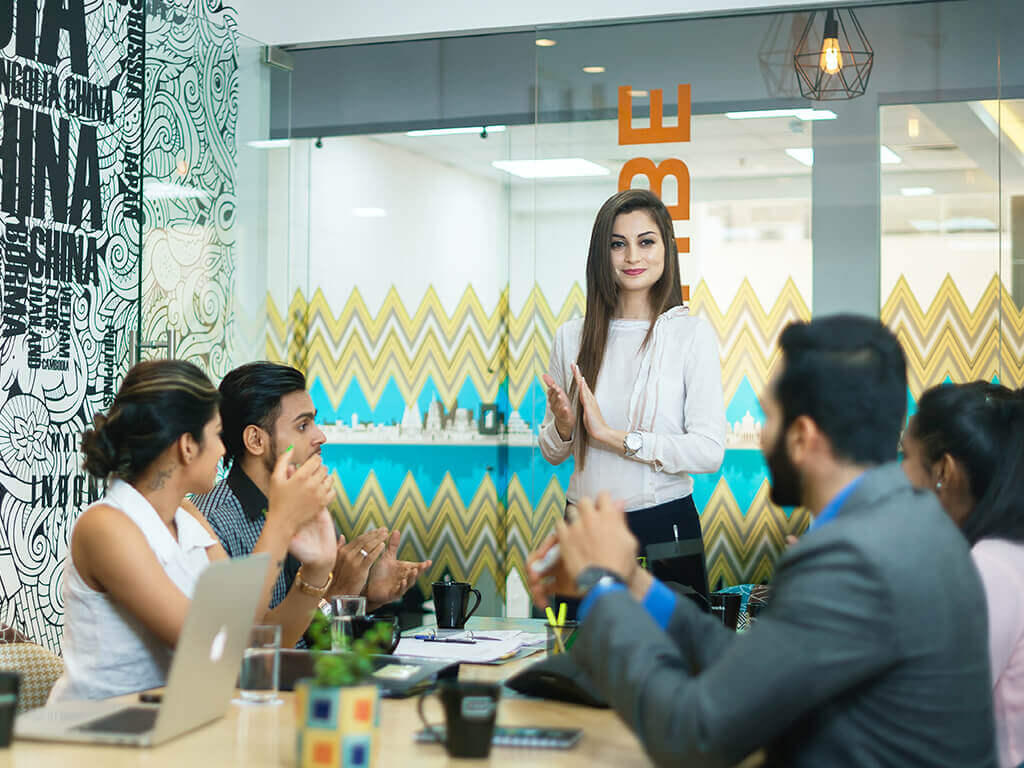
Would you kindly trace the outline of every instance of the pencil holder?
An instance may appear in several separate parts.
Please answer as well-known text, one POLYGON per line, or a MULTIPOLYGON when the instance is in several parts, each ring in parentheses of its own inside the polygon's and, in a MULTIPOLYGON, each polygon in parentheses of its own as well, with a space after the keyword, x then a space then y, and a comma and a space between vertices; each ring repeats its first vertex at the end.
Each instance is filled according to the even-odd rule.
POLYGON ((578 621, 566 621, 563 626, 558 626, 546 625, 547 639, 546 644, 546 648, 548 655, 555 655, 567 652, 570 650, 576 639, 579 626, 578 621))

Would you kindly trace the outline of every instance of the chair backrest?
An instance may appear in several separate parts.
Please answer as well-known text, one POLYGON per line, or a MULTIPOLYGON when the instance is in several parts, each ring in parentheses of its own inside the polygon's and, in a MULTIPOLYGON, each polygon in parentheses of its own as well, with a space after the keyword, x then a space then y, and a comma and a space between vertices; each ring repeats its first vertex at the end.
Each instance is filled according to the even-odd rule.
POLYGON ((21 677, 17 711, 21 712, 44 706, 54 685, 64 672, 63 662, 61 658, 42 646, 29 642, 0 642, 0 670, 17 672, 21 677))

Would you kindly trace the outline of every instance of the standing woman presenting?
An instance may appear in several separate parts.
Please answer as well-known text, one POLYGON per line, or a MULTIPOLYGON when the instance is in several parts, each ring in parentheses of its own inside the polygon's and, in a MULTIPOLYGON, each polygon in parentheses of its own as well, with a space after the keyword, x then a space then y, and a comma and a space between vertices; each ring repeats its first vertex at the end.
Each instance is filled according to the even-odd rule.
POLYGON ((689 315, 682 305, 678 259, 671 219, 662 201, 648 190, 630 189, 610 197, 600 209, 593 226, 586 269, 587 297, 585 316, 561 325, 554 339, 548 374, 543 376, 548 398, 546 415, 539 434, 540 451, 551 464, 559 464, 573 454, 576 462, 567 493, 568 507, 603 490, 624 501, 629 527, 639 540, 642 554, 649 544, 701 536, 700 520, 692 498, 693 473, 717 472, 723 460, 726 428, 717 340, 709 322, 689 315))

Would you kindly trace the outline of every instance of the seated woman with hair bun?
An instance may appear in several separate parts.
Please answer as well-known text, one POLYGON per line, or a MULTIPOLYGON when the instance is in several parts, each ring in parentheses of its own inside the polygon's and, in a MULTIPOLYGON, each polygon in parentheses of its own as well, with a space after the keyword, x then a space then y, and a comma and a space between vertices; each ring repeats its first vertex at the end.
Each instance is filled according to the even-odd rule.
MULTIPOLYGON (((51 693, 51 700, 104 698, 163 685, 198 576, 210 562, 228 557, 214 533, 186 495, 206 493, 213 487, 224 448, 220 437, 219 392, 198 367, 184 361, 164 360, 140 363, 129 371, 109 411, 95 417, 94 428, 85 432, 82 443, 85 470, 109 483, 104 497, 84 511, 73 526, 63 579, 65 673, 51 693)), ((335 560, 334 530, 326 507, 333 489, 318 455, 296 468, 290 467, 286 452, 274 466, 263 533, 254 550, 272 555, 260 605, 266 605, 287 550, 298 556, 311 580, 327 581, 335 560)), ((293 642, 305 629, 319 600, 297 591, 262 619, 282 626, 282 636, 293 642)))
POLYGON ((1000 765, 1011 768, 1024 764, 1024 546, 1024 395, 1000 386, 981 381, 960 385, 942 385, 924 392, 904 437, 904 470, 914 486, 931 490, 972 546, 972 556, 980 574, 986 595, 994 702, 1000 765))

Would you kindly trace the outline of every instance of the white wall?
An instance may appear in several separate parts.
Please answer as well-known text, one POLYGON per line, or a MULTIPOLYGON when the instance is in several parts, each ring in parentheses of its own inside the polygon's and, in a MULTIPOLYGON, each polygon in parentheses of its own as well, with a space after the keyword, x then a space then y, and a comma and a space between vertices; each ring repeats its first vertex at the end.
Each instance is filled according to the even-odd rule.
MULTIPOLYGON (((507 281, 507 204, 503 184, 462 171, 448 165, 366 137, 324 138, 322 148, 310 150, 309 201, 309 288, 321 288, 332 307, 339 312, 354 288, 358 288, 371 313, 377 313, 392 285, 410 312, 420 304, 428 287, 433 286, 445 308, 452 313, 470 283, 487 312, 492 312, 507 281), (355 208, 380 208, 387 214, 377 219, 354 216, 355 208)), ((312 142, 295 142, 293 146, 307 146, 312 142)))
MULTIPOLYGON (((347 42, 441 36, 467 32, 528 29, 536 26, 574 24, 603 21, 780 10, 822 5, 820 0, 641 0, 628 4, 618 0, 532 0, 485 2, 477 0, 446 0, 440 3, 424 3, 411 0, 379 0, 370 3, 351 0, 306 0, 293 4, 282 4, 277 0, 236 0, 240 31, 258 40, 275 45, 327 42, 347 42)), ((857 6, 881 3, 887 0, 858 0, 857 6)), ((852 4, 842 0, 832 5, 852 4)))

